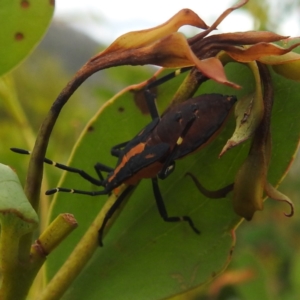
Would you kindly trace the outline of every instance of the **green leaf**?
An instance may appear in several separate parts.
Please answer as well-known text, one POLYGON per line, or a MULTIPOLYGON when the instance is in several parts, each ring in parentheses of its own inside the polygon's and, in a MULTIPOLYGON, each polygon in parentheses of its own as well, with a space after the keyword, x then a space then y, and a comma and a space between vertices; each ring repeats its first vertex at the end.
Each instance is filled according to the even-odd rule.
POLYGON ((253 62, 248 64, 252 71, 256 82, 255 92, 245 96, 238 101, 235 107, 236 125, 235 131, 232 136, 227 142, 219 155, 222 156, 229 149, 236 146, 241 143, 249 139, 253 134, 259 125, 263 117, 264 108, 261 82, 257 65, 255 62, 253 62))
POLYGON ((22 261, 21 265, 19 259, 22 251, 26 252, 29 249, 20 248, 20 238, 36 229, 38 222, 38 218, 36 213, 27 199, 23 191, 23 189, 15 172, 8 166, 0 164, 0 221, 1 225, 0 246, 0 265, 2 280, 0 291, 0 299, 22 299, 28 290, 28 282, 32 277, 30 272, 23 272, 27 261, 22 261), (18 286, 22 277, 22 287, 18 286), (23 279, 25 275, 27 279, 23 279))
POLYGON ((8 215, 14 215, 19 221, 18 227, 15 228, 16 236, 21 236, 31 231, 36 227, 38 222, 38 218, 36 213, 27 199, 23 191, 23 189, 15 172, 8 166, 0 164, 0 217, 2 221, 6 220, 8 215))
MULTIPOLYGON (((227 199, 213 200, 205 198, 197 189, 190 178, 184 175, 188 171, 194 174, 207 189, 217 189, 233 182, 236 172, 248 154, 249 143, 237 146, 218 160, 219 153, 234 130, 234 118, 233 115, 217 139, 199 152, 177 161, 175 172, 165 180, 159 182, 168 212, 170 216, 189 215, 202 233, 198 236, 184 223, 166 223, 160 217, 156 207, 150 180, 143 180, 137 188, 122 212, 104 239, 104 247, 98 249, 89 263, 64 296, 63 299, 143 299, 159 299, 180 293, 204 283, 210 280, 225 268, 230 260, 234 239, 232 232, 241 220, 233 211, 230 194, 227 199)), ((89 123, 78 141, 71 156, 70 165, 79 167, 94 175, 93 165, 98 162, 111 166, 116 165, 116 159, 110 155, 110 147, 132 138, 151 120, 149 116, 142 115, 134 102, 132 93, 125 93, 115 100, 108 101, 89 123)), ((268 181, 274 185, 280 180, 287 169, 298 144, 300 126, 299 121, 300 113, 298 106, 299 85, 274 74, 275 101, 272 129, 273 151, 268 181)), ((57 196, 53 203, 51 218, 62 212, 68 212, 74 214, 79 224, 78 229, 47 259, 47 282, 51 279, 64 262, 105 202, 106 196, 94 197, 62 193, 57 196)), ((247 67, 239 64, 229 64, 226 68, 226 74, 230 80, 244 87, 239 91, 209 81, 202 85, 198 93, 219 93, 241 97, 254 91, 255 87, 252 75, 247 67)), ((158 88, 158 101, 161 113, 168 104, 178 85, 179 77, 158 88)), ((97 189, 75 174, 65 174, 58 186, 88 190, 97 189)))
POLYGON ((34 47, 43 36, 47 29, 53 14, 54 8, 54 0, 2 0, 0 12, 1 27, 0 36, 0 76, 9 71, 22 61, 33 49, 34 47))

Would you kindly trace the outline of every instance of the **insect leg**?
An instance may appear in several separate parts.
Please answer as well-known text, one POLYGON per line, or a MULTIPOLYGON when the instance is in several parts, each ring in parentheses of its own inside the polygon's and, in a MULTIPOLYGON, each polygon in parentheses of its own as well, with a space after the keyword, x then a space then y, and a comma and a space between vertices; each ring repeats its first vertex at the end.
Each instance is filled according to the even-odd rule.
MULTIPOLYGON (((95 163, 94 168, 96 172, 100 179, 101 180, 99 180, 92 178, 98 183, 93 182, 85 177, 83 176, 91 176, 89 175, 83 171, 78 169, 72 168, 73 170, 77 170, 83 173, 74 172, 77 173, 82 177, 92 183, 98 186, 105 186, 105 181, 101 171, 106 172, 108 173, 113 171, 114 169, 105 165, 100 163, 95 163)), ((93 196, 108 194, 111 191, 109 191, 105 189, 102 191, 97 192, 93 191, 85 191, 73 189, 62 188, 56 187, 58 188, 51 189, 46 191, 46 195, 50 195, 55 193, 58 192, 66 192, 70 193, 83 194, 93 196)))
POLYGON ((185 68, 178 69, 173 72, 170 73, 154 81, 153 81, 146 86, 145 89, 150 89, 158 86, 174 78, 179 75, 192 69, 194 67, 183 67, 185 68))
POLYGON ((156 98, 155 94, 150 91, 150 89, 158 86, 174 78, 180 74, 181 74, 192 69, 192 67, 185 67, 187 68, 182 68, 177 70, 162 77, 148 84, 145 88, 144 93, 149 111, 152 119, 159 118, 159 115, 156 104, 156 98))
POLYGON ((111 192, 105 189, 101 191, 86 191, 82 190, 72 189, 58 187, 46 191, 45 195, 50 195, 54 194, 58 192, 63 192, 67 193, 80 194, 92 196, 105 195, 110 193, 111 192))
POLYGON ((119 157, 121 152, 122 152, 122 148, 123 148, 131 141, 128 141, 121 143, 112 147, 111 150, 111 155, 117 157, 119 157))
POLYGON ((155 198, 157 206, 158 209, 160 214, 164 221, 169 222, 179 222, 184 221, 188 222, 190 226, 195 233, 200 234, 199 230, 194 226, 193 222, 189 216, 177 216, 169 217, 167 213, 167 211, 162 197, 158 184, 156 176, 155 178, 152 178, 152 184, 155 198))
POLYGON ((156 97, 154 93, 153 93, 148 89, 147 88, 144 92, 147 104, 152 120, 159 118, 159 113, 156 104, 156 97))
POLYGON ((128 195, 135 187, 133 186, 127 186, 126 190, 119 196, 115 202, 110 208, 107 212, 105 216, 102 224, 99 230, 98 231, 98 240, 99 244, 102 248, 103 245, 103 241, 102 243, 104 230, 106 226, 106 225, 109 220, 120 206, 124 200, 125 200, 128 195))
POLYGON ((96 163, 94 166, 94 168, 97 174, 102 182, 103 184, 104 178, 102 174, 101 171, 108 173, 112 172, 114 169, 105 165, 100 163, 96 163))

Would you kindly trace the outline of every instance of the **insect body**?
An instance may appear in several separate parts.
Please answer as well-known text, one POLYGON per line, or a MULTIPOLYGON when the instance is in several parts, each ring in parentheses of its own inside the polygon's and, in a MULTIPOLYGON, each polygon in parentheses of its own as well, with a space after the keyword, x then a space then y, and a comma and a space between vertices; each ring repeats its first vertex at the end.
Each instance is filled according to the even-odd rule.
POLYGON ((152 178, 156 176, 163 179, 168 176, 174 165, 174 161, 187 155, 199 149, 209 142, 222 126, 228 115, 233 105, 236 101, 235 97, 216 94, 203 95, 190 99, 183 103, 176 105, 160 118, 156 118, 147 126, 121 150, 118 152, 119 160, 116 167, 113 172, 108 175, 106 187, 110 190, 122 183, 135 184, 142 178, 152 178))
MULTIPOLYGON (((112 148, 111 154, 118 157, 118 161, 114 169, 98 163, 94 166, 99 178, 98 180, 81 170, 54 163, 46 158, 45 163, 53 164, 57 167, 72 172, 77 173, 85 179, 96 185, 105 187, 100 191, 86 191, 62 188, 57 188, 47 191, 46 194, 52 194, 56 192, 69 192, 89 195, 92 196, 108 194, 123 183, 133 186, 140 180, 146 178, 151 178, 153 187, 154 194, 159 212, 162 218, 168 222, 187 221, 192 229, 197 233, 199 233, 189 216, 181 216, 169 217, 162 198, 158 185, 157 178, 164 179, 174 170, 176 160, 198 150, 210 141, 221 128, 233 106, 236 101, 236 97, 232 96, 225 96, 218 94, 208 94, 192 98, 180 104, 175 105, 169 109, 160 117, 156 117, 130 141, 118 145, 112 148), (109 173, 105 179, 101 172, 109 173)), ((102 235, 104 227, 110 217, 121 203, 121 199, 108 213, 103 225, 99 231, 99 240, 101 246, 102 244, 102 235)), ((25 154, 29 154, 29 152, 14 148, 13 151, 25 154)))

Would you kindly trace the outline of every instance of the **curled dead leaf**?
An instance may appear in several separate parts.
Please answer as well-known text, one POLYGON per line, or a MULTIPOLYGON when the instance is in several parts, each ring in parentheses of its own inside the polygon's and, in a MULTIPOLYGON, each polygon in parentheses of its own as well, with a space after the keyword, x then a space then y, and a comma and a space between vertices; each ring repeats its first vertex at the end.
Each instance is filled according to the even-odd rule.
POLYGON ((214 199, 225 198, 227 194, 233 190, 233 188, 234 184, 230 184, 220 189, 216 190, 207 190, 192 173, 188 172, 184 175, 186 176, 190 176, 195 184, 198 190, 205 196, 211 199, 214 199))
POLYGON ((244 46, 243 48, 239 47, 231 46, 224 46, 223 50, 227 52, 234 60, 241 62, 248 62, 258 60, 267 56, 274 55, 279 56, 287 53, 299 45, 299 44, 292 45, 291 47, 287 48, 282 48, 274 44, 267 43, 263 42, 261 42, 251 46, 244 46))
POLYGON ((294 214, 294 205, 293 203, 287 196, 280 192, 275 188, 268 182, 266 182, 265 189, 265 191, 268 197, 274 200, 286 202, 290 207, 290 213, 286 214, 285 212, 285 216, 290 217, 292 217, 294 214))
POLYGON ((248 1, 249 0, 242 0, 235 5, 225 10, 210 27, 203 32, 190 39, 189 38, 189 43, 192 44, 197 41, 197 40, 202 39, 206 36, 211 32, 216 29, 219 24, 232 12, 237 9, 245 5, 248 1))
POLYGON ((247 31, 245 32, 235 32, 212 35, 206 38, 210 43, 214 43, 217 42, 228 45, 251 45, 262 42, 268 43, 273 42, 280 41, 287 38, 287 36, 278 35, 278 34, 272 32, 266 31, 247 31))
POLYGON ((235 212, 239 215, 243 217, 247 220, 251 220, 255 211, 259 210, 263 210, 263 193, 265 184, 266 168, 264 161, 263 153, 255 152, 250 151, 249 155, 244 162, 238 171, 234 182, 233 197, 233 205, 235 212))
POLYGON ((204 29, 207 29, 208 27, 205 23, 196 13, 189 9, 182 9, 170 19, 164 23, 158 26, 148 29, 137 31, 133 31, 125 34, 116 39, 108 48, 96 56, 103 55, 111 52, 120 51, 131 48, 138 48, 143 47, 152 43, 174 32, 177 32, 179 28, 185 25, 189 25, 204 29))
POLYGON ((241 88, 236 84, 229 81, 226 77, 223 65, 217 58, 213 57, 206 59, 202 60, 198 59, 191 49, 186 39, 183 34, 176 32, 146 47, 139 49, 143 54, 151 54, 153 58, 150 63, 166 67, 183 67, 195 65, 202 74, 220 83, 228 85, 235 88, 241 88))

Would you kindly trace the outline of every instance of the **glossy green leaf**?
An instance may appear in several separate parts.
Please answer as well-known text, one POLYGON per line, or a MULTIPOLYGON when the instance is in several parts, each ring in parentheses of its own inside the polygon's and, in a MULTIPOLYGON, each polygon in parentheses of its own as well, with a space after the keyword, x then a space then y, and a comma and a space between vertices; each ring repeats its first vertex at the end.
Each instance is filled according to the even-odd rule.
POLYGON ((22 299, 28 290, 28 282, 33 278, 29 271, 25 274, 24 270, 27 266, 27 261, 23 260, 21 265, 20 262, 20 256, 24 250, 24 248, 20 247, 20 238, 26 234, 33 232, 36 228, 38 224, 38 218, 36 213, 27 199, 16 173, 8 166, 0 164, 0 222, 1 226, 0 245, 0 264, 1 276, 0 299, 22 299), (22 279, 22 288, 19 285, 22 279))
POLYGON ((53 14, 54 8, 54 0, 1 0, 0 18, 1 22, 0 40, 0 76, 9 71, 22 61, 33 49, 34 47, 42 37, 47 29, 53 14))
POLYGON ((24 193, 23 189, 15 172, 8 166, 0 164, 0 216, 1 222, 4 222, 5 220, 12 221, 11 217, 7 217, 10 215, 19 220, 16 228, 14 233, 19 237, 31 231, 36 227, 38 222, 38 218, 36 213, 27 199, 24 193))
MULTIPOLYGON (((222 271, 230 260, 234 239, 231 233, 241 220, 233 211, 230 194, 227 199, 210 200, 201 195, 189 177, 184 177, 187 171, 192 172, 207 189, 218 189, 232 182, 238 169, 247 155, 249 144, 245 143, 233 149, 218 160, 219 153, 234 130, 234 117, 232 116, 227 125, 215 141, 202 150, 177 162, 175 172, 165 180, 159 182, 169 215, 189 215, 202 233, 198 236, 184 223, 166 223, 160 217, 156 207, 150 181, 144 179, 137 188, 117 220, 104 239, 104 247, 97 250, 90 262, 65 294, 63 299, 159 299, 171 296, 205 283, 222 271)), ((73 151, 70 165, 78 167, 94 174, 93 165, 98 161, 113 167, 116 163, 116 159, 110 155, 110 149, 113 145, 129 140, 146 124, 150 121, 150 117, 142 114, 134 102, 132 93, 125 93, 115 100, 107 103, 90 122, 83 133, 73 151)), ((287 169, 298 144, 300 127, 299 120, 300 114, 298 100, 300 85, 273 74, 276 95, 272 125, 273 153, 268 179, 274 185, 280 180, 287 169)), ((74 214, 79 224, 78 228, 47 260, 47 280, 51 279, 64 262, 105 201, 105 196, 93 197, 71 194, 59 194, 54 201, 52 208, 52 219, 61 212, 68 212, 74 214)), ((239 91, 209 81, 202 85, 198 93, 209 93, 214 92, 241 97, 254 91, 255 87, 252 75, 247 67, 237 64, 228 64, 225 70, 229 79, 244 87, 239 91)), ((177 87, 179 77, 158 88, 158 101, 161 112, 166 107, 177 87)), ((65 174, 59 186, 88 190, 97 189, 75 174, 65 174)))

